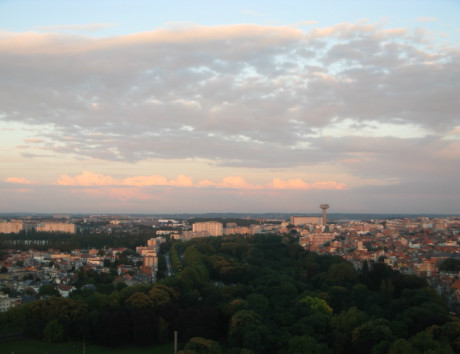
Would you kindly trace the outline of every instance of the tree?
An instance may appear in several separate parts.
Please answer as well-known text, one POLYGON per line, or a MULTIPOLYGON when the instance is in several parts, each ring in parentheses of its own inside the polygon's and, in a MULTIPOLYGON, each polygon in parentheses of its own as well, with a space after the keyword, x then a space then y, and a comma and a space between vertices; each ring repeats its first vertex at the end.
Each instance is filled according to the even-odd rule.
POLYGON ((183 354, 218 354, 222 353, 221 349, 218 343, 212 340, 199 337, 194 337, 189 340, 184 349, 183 354))
POLYGON ((132 339, 131 334, 132 325, 131 324, 130 317, 125 309, 117 308, 107 308, 102 312, 97 328, 99 341, 103 344, 109 346, 117 346, 129 343, 132 339))
POLYGON ((60 297, 60 293, 59 292, 54 286, 50 285, 44 285, 40 287, 38 294, 41 296, 55 296, 60 297))
POLYGON ((265 316, 269 314, 270 310, 269 302, 267 298, 261 294, 253 293, 249 295, 248 295, 246 299, 250 309, 254 311, 258 314, 262 316, 265 316))
POLYGON ((344 334, 351 335, 353 329, 359 326, 368 321, 369 317, 365 312, 360 310, 354 306, 345 311, 342 312, 336 315, 332 318, 331 323, 332 327, 344 333, 344 334))
POLYGON ((433 353, 454 354, 453 350, 448 343, 436 341, 430 333, 423 331, 425 332, 420 332, 410 339, 410 343, 417 353, 425 353, 429 354, 433 353))
POLYGON ((153 301, 153 305, 155 308, 159 308, 177 299, 179 296, 178 292, 174 289, 165 285, 159 284, 155 284, 149 292, 149 295, 153 301))
POLYGON ((402 338, 399 338, 391 344, 388 354, 413 354, 416 352, 415 351, 410 342, 402 338))
POLYGON ((458 259, 452 258, 448 258, 444 260, 439 267, 440 270, 451 272, 456 272, 460 271, 460 260, 458 259))
POLYGON ((52 343, 61 342, 64 340, 64 329, 62 325, 60 324, 58 320, 53 320, 48 323, 44 329, 43 333, 43 337, 44 341, 52 343))
POLYGON ((326 349, 318 343, 313 337, 306 335, 301 336, 297 336, 292 338, 289 342, 288 353, 297 354, 305 354, 324 353, 326 349))
POLYGON ((381 318, 379 319, 373 320, 366 322, 360 326, 354 329, 352 335, 352 342, 354 346, 356 351, 360 353, 370 353, 372 348, 376 345, 383 341, 388 341, 390 344, 394 339, 393 334, 389 326, 389 322, 385 319, 381 318))
POLYGON ((251 333, 251 335, 255 333, 260 325, 262 325, 262 318, 255 312, 251 310, 240 310, 233 315, 230 321, 229 330, 229 340, 234 346, 252 349, 252 346, 255 344, 248 334, 251 333))
POLYGON ((345 285, 349 282, 354 282, 357 277, 357 274, 353 267, 351 263, 347 262, 342 262, 338 264, 332 264, 328 271, 330 279, 334 282, 338 284, 345 285))
POLYGON ((144 309, 148 308, 153 307, 154 303, 152 297, 142 292, 137 292, 133 294, 126 300, 126 304, 138 309, 144 309))
POLYGON ((133 342, 137 344, 144 345, 152 344, 156 342, 158 331, 158 319, 156 315, 151 311, 143 309, 141 310, 133 309, 130 311, 132 327, 131 329, 133 342))
POLYGON ((299 303, 305 305, 308 309, 320 311, 328 314, 332 314, 333 310, 332 309, 325 300, 317 297, 306 296, 300 300, 299 299, 299 303))

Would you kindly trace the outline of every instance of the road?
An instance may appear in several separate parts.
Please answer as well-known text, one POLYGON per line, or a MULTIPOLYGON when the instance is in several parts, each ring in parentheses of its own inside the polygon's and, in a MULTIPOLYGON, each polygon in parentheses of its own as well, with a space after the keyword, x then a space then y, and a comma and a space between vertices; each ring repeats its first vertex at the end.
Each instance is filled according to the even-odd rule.
POLYGON ((169 252, 165 254, 165 258, 167 269, 167 275, 168 277, 172 275, 172 268, 169 256, 169 252))

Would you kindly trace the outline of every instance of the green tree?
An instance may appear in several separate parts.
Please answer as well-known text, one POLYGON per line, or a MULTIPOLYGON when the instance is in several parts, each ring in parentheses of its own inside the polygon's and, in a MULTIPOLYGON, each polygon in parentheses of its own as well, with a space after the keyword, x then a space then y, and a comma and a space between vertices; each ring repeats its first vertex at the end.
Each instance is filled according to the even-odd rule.
POLYGON ((183 354, 218 354, 222 353, 221 349, 218 343, 212 340, 199 337, 194 337, 189 340, 184 349, 183 354))
POLYGON ((328 271, 330 279, 337 284, 343 285, 354 282, 357 278, 357 274, 351 263, 347 262, 342 262, 340 263, 331 265, 328 271))
POLYGON ((268 299, 264 296, 260 294, 254 293, 248 295, 246 299, 250 309, 254 311, 258 314, 262 316, 266 316, 270 313, 270 308, 268 299))
POLYGON ((379 319, 373 320, 366 322, 360 326, 354 329, 352 335, 352 342, 354 346, 356 351, 360 353, 370 353, 373 347, 383 341, 388 341, 390 344, 394 339, 393 334, 389 326, 389 322, 385 319, 381 318, 379 319))
POLYGON ((153 306, 157 309, 178 299, 180 294, 174 289, 165 285, 161 284, 155 284, 149 292, 149 296, 150 296, 153 302, 153 306))
POLYGON ((439 336, 441 340, 445 338, 446 338, 454 352, 456 353, 460 353, 460 320, 457 318, 453 318, 448 322, 446 323, 441 327, 439 336))
POLYGON ((297 336, 292 338, 289 342, 288 349, 287 353, 298 354, 315 354, 315 353, 319 354, 325 352, 325 348, 321 345, 313 337, 306 335, 301 336, 297 336))
POLYGON ((415 354, 415 351, 410 342, 402 338, 399 338, 391 344, 388 354, 415 354))
POLYGON ((354 306, 345 311, 342 312, 332 317, 331 323, 332 327, 350 336, 353 330, 353 329, 361 325, 369 320, 369 316, 365 312, 360 310, 354 306))
POLYGON ((269 344, 269 339, 270 333, 268 328, 262 324, 262 317, 252 310, 242 310, 235 313, 230 320, 229 333, 229 342, 235 347, 246 348, 254 351, 263 353, 269 344))
POLYGON ((424 331, 418 333, 410 339, 411 346, 415 349, 417 353, 429 354, 436 353, 450 354, 454 354, 454 352, 448 343, 444 342, 436 341, 430 333, 424 331))
POLYGON ((154 303, 152 297, 142 292, 137 292, 133 294, 132 294, 126 301, 125 303, 135 308, 140 309, 144 309, 148 308, 153 307, 154 303))
POLYGON ((299 299, 299 303, 305 305, 308 309, 320 311, 328 314, 332 314, 333 310, 332 309, 325 300, 317 297, 306 296, 300 300, 299 299))
POLYGON ((58 320, 53 320, 49 322, 48 322, 43 332, 43 339, 44 341, 52 343, 61 342, 64 340, 64 329, 62 325, 60 324, 58 320))
POLYGON ((460 259, 451 258, 447 258, 440 264, 439 269, 445 271, 452 272, 456 272, 460 271, 460 259))
POLYGON ((41 296, 55 296, 60 297, 60 293, 59 292, 54 286, 50 285, 44 285, 40 287, 38 294, 41 296))

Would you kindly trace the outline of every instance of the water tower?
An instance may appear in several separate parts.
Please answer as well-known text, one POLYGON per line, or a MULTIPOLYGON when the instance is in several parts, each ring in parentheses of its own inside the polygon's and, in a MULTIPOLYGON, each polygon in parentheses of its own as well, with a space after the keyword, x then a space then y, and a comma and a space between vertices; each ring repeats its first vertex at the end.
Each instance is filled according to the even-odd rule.
POLYGON ((323 226, 326 226, 327 222, 327 214, 326 210, 330 207, 329 206, 328 204, 321 204, 320 207, 323 210, 322 223, 323 226))

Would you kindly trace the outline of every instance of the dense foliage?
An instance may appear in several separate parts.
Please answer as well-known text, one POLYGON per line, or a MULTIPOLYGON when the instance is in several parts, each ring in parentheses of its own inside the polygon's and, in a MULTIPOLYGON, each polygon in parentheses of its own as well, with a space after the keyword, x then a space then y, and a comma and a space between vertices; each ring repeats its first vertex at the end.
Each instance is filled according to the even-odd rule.
POLYGON ((289 238, 256 235, 250 238, 220 237, 173 243, 169 248, 174 269, 179 270, 174 276, 155 284, 124 287, 107 294, 90 290, 78 291, 67 299, 52 297, 12 309, 2 317, 1 328, 49 341, 59 341, 71 338, 91 340, 106 345, 116 346, 132 343, 147 345, 172 341, 174 331, 178 331, 183 353, 335 353, 342 354, 367 353, 460 353, 460 328, 458 320, 450 315, 443 300, 420 278, 405 276, 378 262, 357 272, 351 264, 338 257, 308 253, 289 238))
POLYGON ((111 248, 125 247, 126 248, 134 249, 138 246, 146 244, 148 239, 154 236, 153 232, 150 230, 141 232, 135 235, 119 233, 115 234, 94 233, 88 234, 71 234, 58 232, 54 233, 40 232, 30 231, 26 233, 23 231, 18 234, 2 234, 0 240, 0 249, 8 249, 27 250, 32 249, 46 251, 49 249, 58 249, 63 252, 70 252, 76 249, 89 249, 93 248, 100 249, 104 247, 111 248))
POLYGON ((459 272, 460 270, 460 259, 450 258, 446 258, 441 264, 439 268, 440 270, 444 271, 455 272, 459 272))

